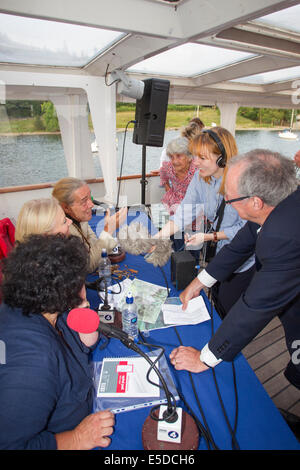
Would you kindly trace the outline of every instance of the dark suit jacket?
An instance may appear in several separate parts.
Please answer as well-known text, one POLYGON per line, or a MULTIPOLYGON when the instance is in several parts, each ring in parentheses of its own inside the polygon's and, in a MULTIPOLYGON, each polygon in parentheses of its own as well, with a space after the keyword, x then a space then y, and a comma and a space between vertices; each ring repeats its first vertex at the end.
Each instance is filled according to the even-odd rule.
POLYGON ((205 269, 209 274, 220 281, 224 280, 254 252, 257 260, 257 270, 248 288, 231 309, 214 335, 209 342, 209 347, 216 357, 230 362, 277 314, 284 327, 288 349, 291 355, 296 351, 292 346, 294 340, 300 340, 300 186, 296 191, 279 204, 270 214, 258 233, 259 226, 251 222, 247 223, 237 234, 230 244, 226 245, 205 269))

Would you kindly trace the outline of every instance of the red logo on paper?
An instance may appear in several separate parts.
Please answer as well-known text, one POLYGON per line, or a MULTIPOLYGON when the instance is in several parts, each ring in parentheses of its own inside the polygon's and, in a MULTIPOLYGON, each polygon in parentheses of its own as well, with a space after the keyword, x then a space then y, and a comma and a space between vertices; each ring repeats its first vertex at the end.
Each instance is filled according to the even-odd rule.
POLYGON ((128 379, 127 374, 132 371, 132 365, 128 365, 128 361, 120 361, 118 365, 117 366, 117 383, 116 392, 119 393, 125 393, 126 389, 127 381, 128 379))

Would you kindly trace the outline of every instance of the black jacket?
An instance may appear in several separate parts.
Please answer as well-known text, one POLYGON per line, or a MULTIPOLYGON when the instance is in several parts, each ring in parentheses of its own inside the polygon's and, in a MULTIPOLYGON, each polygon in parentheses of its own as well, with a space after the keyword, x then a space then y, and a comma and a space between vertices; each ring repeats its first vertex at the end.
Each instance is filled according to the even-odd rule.
MULTIPOLYGON (((273 209, 260 230, 257 224, 249 222, 240 230, 230 244, 226 245, 211 262, 206 269, 209 274, 220 281, 224 280, 254 252, 256 256, 257 271, 245 292, 231 309, 214 335, 209 342, 209 347, 216 357, 230 362, 277 314, 280 319, 285 331, 287 346, 291 355, 295 352, 295 342, 300 340, 300 186, 298 189, 273 209)), ((300 364, 294 364, 298 367, 300 373, 300 364)))

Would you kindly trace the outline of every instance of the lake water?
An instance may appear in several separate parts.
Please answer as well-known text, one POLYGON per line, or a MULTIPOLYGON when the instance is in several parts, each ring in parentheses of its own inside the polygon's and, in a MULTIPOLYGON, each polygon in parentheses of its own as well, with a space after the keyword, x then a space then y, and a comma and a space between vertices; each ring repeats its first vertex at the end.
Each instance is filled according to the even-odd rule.
MULTIPOLYGON (((21 136, 0 136, 0 187, 33 184, 44 182, 55 181, 68 175, 67 168, 60 135, 23 135, 21 136)), ((291 159, 300 148, 300 140, 294 141, 289 141, 279 138, 277 131, 256 130, 254 131, 236 131, 236 139, 239 152, 245 152, 255 148, 264 148, 279 152, 291 159)), ((142 146, 134 144, 132 140, 132 131, 128 131, 126 137, 123 170, 123 175, 141 174, 142 166, 142 146)), ((147 172, 158 169, 162 148, 147 147, 146 152, 147 157, 146 168, 147 172)), ((120 131, 117 135, 118 143, 118 174, 120 167, 124 137, 124 133, 120 131)), ((179 135, 179 131, 171 130, 165 132, 164 147, 171 140, 179 135)), ((97 154, 92 154, 97 178, 102 176, 101 166, 97 154)), ((94 138, 91 134, 91 143, 94 138)), ((100 156, 101 154, 101 143, 100 145, 100 156)))

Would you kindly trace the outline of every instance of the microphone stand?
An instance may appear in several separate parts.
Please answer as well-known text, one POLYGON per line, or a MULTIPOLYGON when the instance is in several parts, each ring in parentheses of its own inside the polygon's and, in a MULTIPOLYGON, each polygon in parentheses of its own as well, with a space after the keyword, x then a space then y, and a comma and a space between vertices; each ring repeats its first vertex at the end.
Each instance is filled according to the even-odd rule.
MULTIPOLYGON (((164 421, 168 423, 176 423, 178 416, 176 409, 176 402, 174 396, 168 389, 166 382, 161 373, 157 368, 155 364, 160 359, 161 355, 153 362, 137 345, 132 337, 128 336, 128 339, 119 339, 125 346, 141 355, 149 363, 160 379, 167 399, 167 408, 164 412, 161 419, 152 412, 161 406, 159 405, 151 409, 150 415, 144 423, 142 433, 142 441, 145 450, 195 450, 198 448, 199 438, 199 432, 196 424, 194 420, 189 414, 182 410, 181 434, 181 442, 177 443, 159 440, 157 435, 158 429, 158 424, 153 425, 153 422, 164 421)), ((164 352, 164 348, 153 344, 141 343, 147 346, 158 347, 164 352)))
MULTIPOLYGON (((175 422, 178 417, 176 410, 176 402, 174 397, 168 388, 165 380, 163 376, 155 364, 159 360, 160 356, 153 362, 145 352, 140 349, 134 341, 129 335, 128 340, 121 339, 121 341, 125 346, 141 355, 150 365, 151 367, 156 373, 160 380, 167 399, 167 409, 164 413, 163 420, 170 422, 175 422), (173 398, 173 404, 171 403, 173 398)), ((157 421, 160 420, 155 417, 151 413, 151 417, 157 421)), ((155 344, 150 346, 155 347, 155 344)))
MULTIPOLYGON (((100 277, 99 280, 99 290, 98 295, 100 291, 100 285, 102 280, 104 283, 104 291, 105 295, 104 299, 103 304, 100 309, 102 311, 109 311, 111 310, 111 306, 108 303, 108 292, 107 279, 104 277, 100 277)), ((99 296, 100 298, 100 295, 99 296)), ((114 309, 113 310, 114 312, 114 309)))
MULTIPOLYGON (((153 425, 153 422, 160 422, 164 421, 170 425, 177 422, 178 418, 178 414, 176 410, 176 402, 174 396, 169 390, 164 377, 156 366, 156 364, 161 356, 160 354, 153 363, 150 358, 136 343, 133 337, 120 337, 113 334, 111 336, 120 340, 123 345, 137 353, 145 359, 149 363, 151 367, 148 372, 147 377, 151 369, 153 369, 161 381, 162 386, 157 385, 164 390, 167 402, 167 407, 161 418, 153 413, 161 406, 153 407, 143 426, 142 437, 144 448, 146 450, 195 450, 198 448, 199 436, 199 432, 194 420, 189 414, 182 410, 182 420, 181 424, 182 428, 182 438, 180 443, 169 442, 160 440, 158 442, 157 435, 158 425, 153 425)), ((103 306, 101 307, 101 311, 111 311, 111 307, 108 303, 108 297, 107 280, 104 278, 99 278, 104 280, 105 292, 105 297, 103 306)), ((148 346, 161 348, 164 354, 164 348, 153 344, 139 343, 148 346)), ((100 282, 99 289, 100 291, 100 282)))
POLYGON ((116 309, 111 307, 108 302, 108 290, 107 279, 103 276, 104 277, 100 277, 97 281, 97 289, 99 297, 103 302, 103 303, 97 312, 101 315, 102 315, 102 320, 103 322, 112 324, 116 327, 122 329, 122 322, 120 312, 116 309), (104 284, 104 299, 102 299, 101 294, 100 296, 101 288, 101 284, 102 280, 104 284), (109 318, 106 317, 109 316, 109 318))

